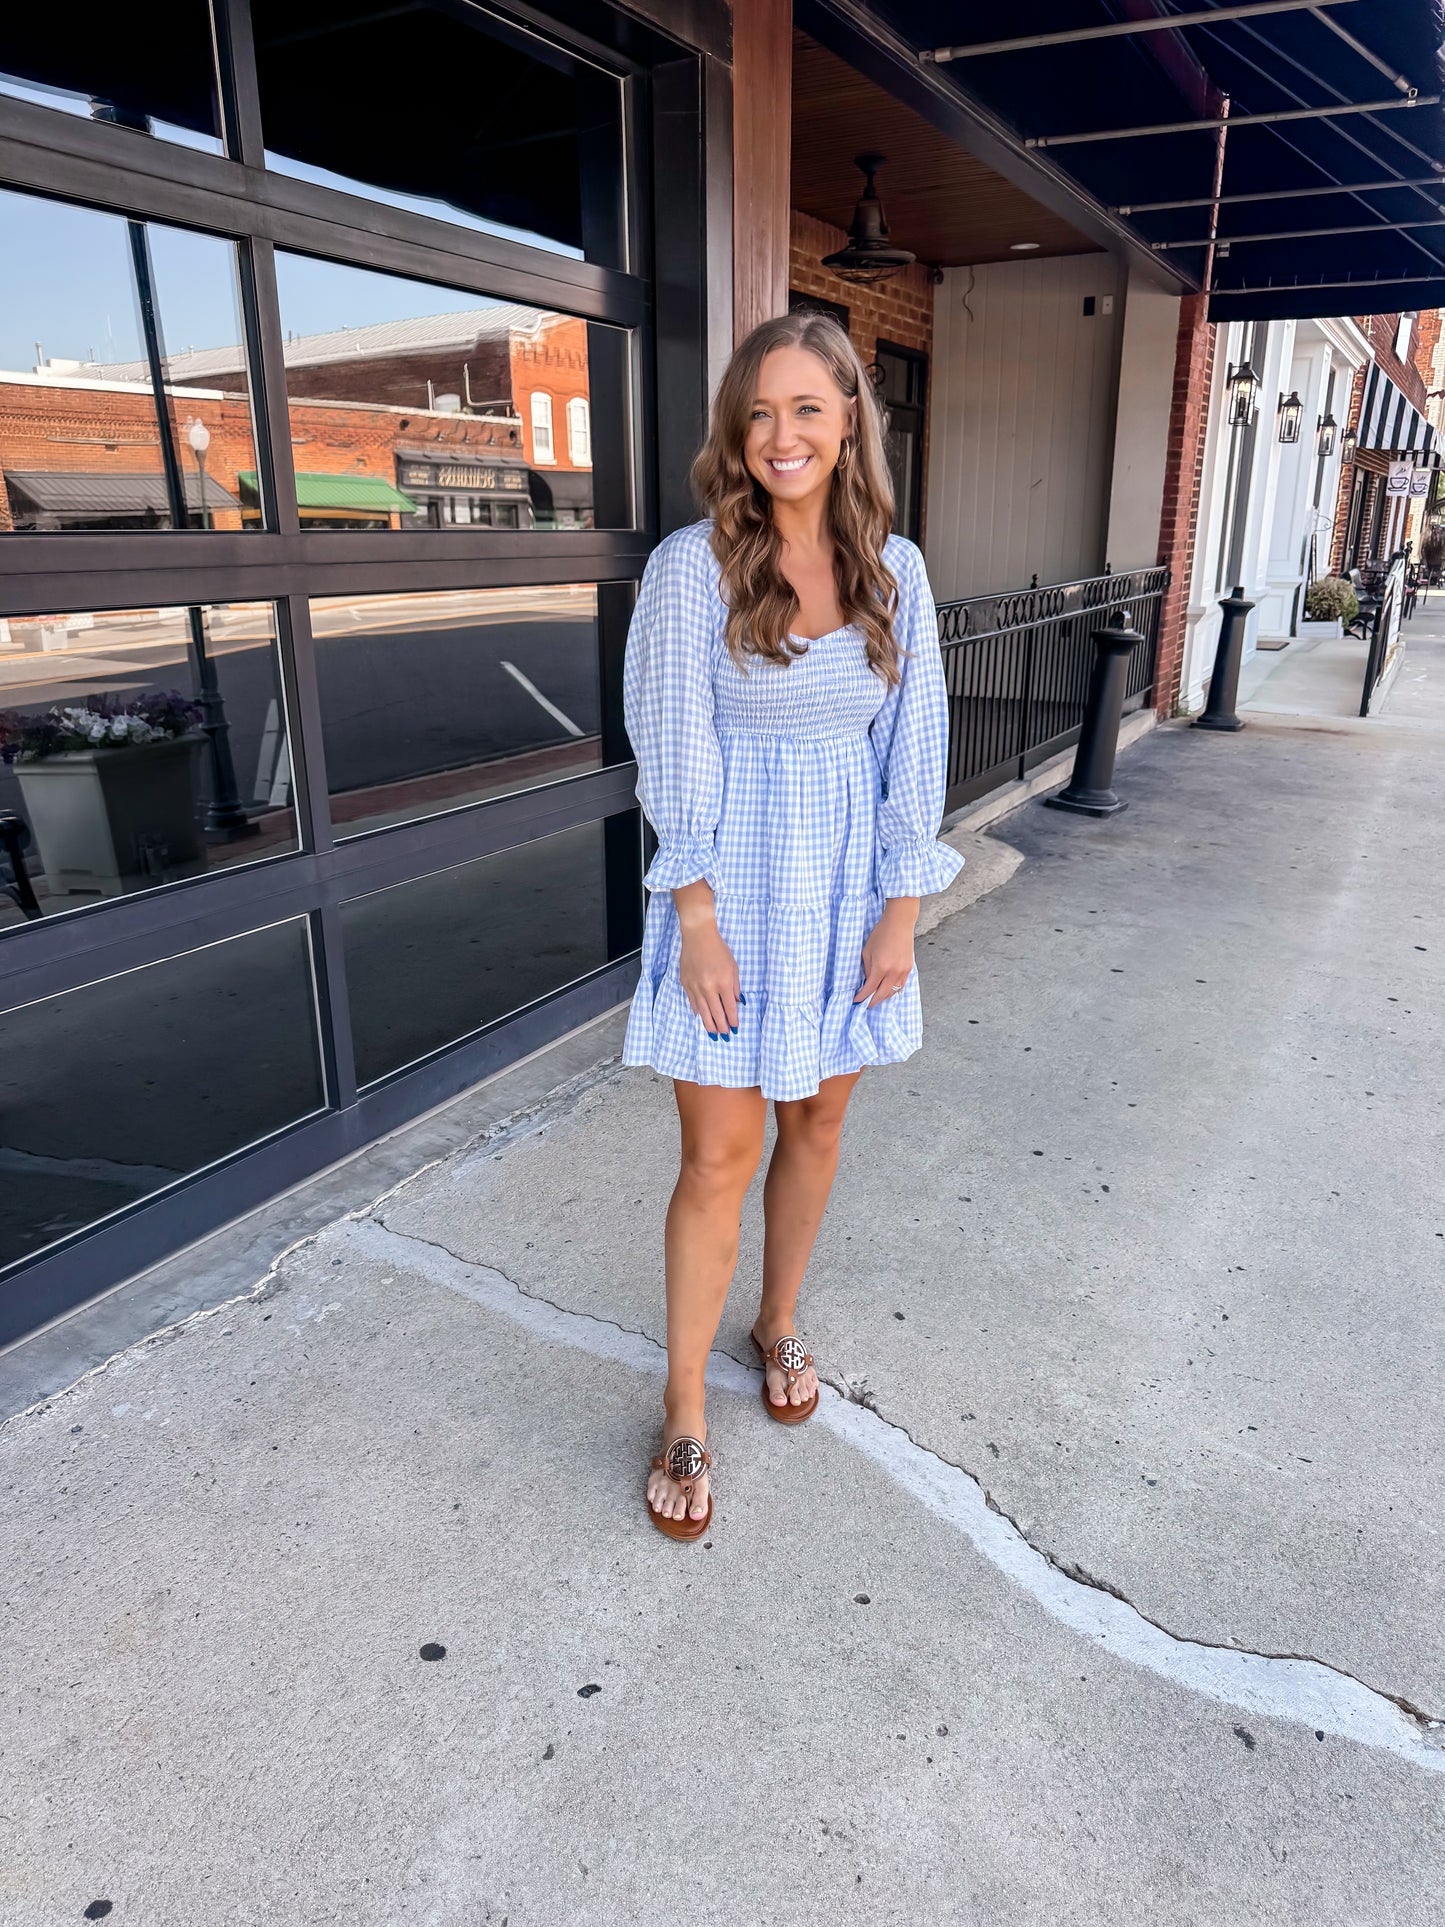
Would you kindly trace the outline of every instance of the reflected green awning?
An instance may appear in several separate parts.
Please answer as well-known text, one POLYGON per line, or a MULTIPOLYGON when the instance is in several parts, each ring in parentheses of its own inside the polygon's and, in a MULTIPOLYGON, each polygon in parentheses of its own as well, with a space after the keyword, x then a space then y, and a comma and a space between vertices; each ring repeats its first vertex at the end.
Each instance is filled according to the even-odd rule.
MULTIPOLYGON (((295 477, 298 509, 350 510, 362 512, 416 514, 418 504, 386 480, 375 476, 297 472, 295 477)), ((256 471, 240 471, 237 481, 245 494, 254 500, 258 494, 256 471)))

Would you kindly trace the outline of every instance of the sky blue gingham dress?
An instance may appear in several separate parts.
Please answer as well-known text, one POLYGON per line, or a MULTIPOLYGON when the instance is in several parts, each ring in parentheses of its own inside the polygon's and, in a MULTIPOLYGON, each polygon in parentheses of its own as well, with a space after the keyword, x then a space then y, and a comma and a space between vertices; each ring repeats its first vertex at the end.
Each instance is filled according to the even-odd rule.
POLYGON ((868 666, 862 633, 850 625, 816 640, 788 666, 751 658, 744 674, 723 643, 725 613, 708 521, 668 536, 648 560, 629 633, 624 670, 625 723, 639 765, 638 799, 660 842, 644 881, 649 892, 639 984, 631 1005, 622 1059, 684 1081, 736 1088, 760 1087, 766 1099, 795 1100, 814 1095, 825 1078, 907 1058, 921 1045, 922 1016, 916 967, 900 992, 878 1004, 858 1005, 863 945, 889 897, 920 896, 945 889, 962 867, 963 856, 936 840, 944 803, 948 718, 935 608, 921 553, 903 537, 890 537, 884 557, 900 588, 895 623, 903 681, 890 691, 868 666), (719 931, 736 960, 744 999, 737 1033, 714 1041, 688 1002, 678 976, 681 934, 670 891, 702 877, 713 887, 719 931))

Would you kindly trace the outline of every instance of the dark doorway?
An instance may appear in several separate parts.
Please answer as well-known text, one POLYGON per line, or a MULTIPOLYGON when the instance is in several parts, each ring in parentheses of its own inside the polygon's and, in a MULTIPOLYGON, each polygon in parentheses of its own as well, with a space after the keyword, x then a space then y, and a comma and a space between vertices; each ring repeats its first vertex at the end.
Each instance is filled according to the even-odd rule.
POLYGON ((879 340, 872 374, 888 418, 886 453, 895 492, 894 531, 917 543, 922 537, 922 470, 928 357, 921 352, 879 340))

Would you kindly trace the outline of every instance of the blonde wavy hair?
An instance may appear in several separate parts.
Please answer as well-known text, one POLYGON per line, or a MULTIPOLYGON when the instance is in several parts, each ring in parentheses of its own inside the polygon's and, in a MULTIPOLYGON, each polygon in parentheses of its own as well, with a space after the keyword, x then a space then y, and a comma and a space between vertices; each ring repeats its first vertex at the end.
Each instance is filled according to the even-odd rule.
POLYGON ((727 609, 725 645, 741 668, 749 655, 785 665, 807 650, 789 638, 799 610, 798 597, 781 572, 782 539, 773 520, 770 495, 745 467, 744 448, 764 357, 779 347, 800 347, 818 356, 844 398, 855 403, 854 421, 832 476, 827 519, 834 542, 836 592, 845 623, 856 625, 864 637, 869 665, 890 687, 900 681, 899 648, 892 627, 898 592, 896 579, 883 561, 883 548, 892 527, 894 496, 884 453, 885 421, 863 363, 843 328, 828 314, 804 311, 768 320, 753 330, 733 353, 714 399, 708 436, 692 466, 692 484, 700 506, 713 522, 712 545, 721 569, 721 590, 727 609))

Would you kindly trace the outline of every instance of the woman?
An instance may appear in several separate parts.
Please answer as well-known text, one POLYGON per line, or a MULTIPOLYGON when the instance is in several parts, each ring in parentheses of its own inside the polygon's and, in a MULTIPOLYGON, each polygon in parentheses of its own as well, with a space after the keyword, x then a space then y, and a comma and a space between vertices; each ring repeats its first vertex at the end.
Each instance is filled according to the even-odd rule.
POLYGON ((648 561, 629 635, 624 678, 626 726, 639 763, 638 798, 660 841, 650 870, 641 978, 630 1012, 622 1060, 672 1077, 681 1126, 681 1170, 665 1222, 668 1360, 664 1446, 647 1483, 648 1516, 672 1539, 699 1539, 711 1525, 704 1368, 737 1259, 741 1202, 761 1158, 767 1101, 774 1101, 778 1136, 764 1187, 765 1238, 761 1306, 751 1337, 765 1364, 763 1402, 771 1418, 799 1424, 818 1406, 818 1376, 793 1327, 798 1294, 837 1167, 842 1116, 864 1066, 905 1060, 921 1043, 921 1013, 912 939, 920 898, 951 883, 963 858, 936 841, 943 801, 948 716, 933 602, 918 549, 890 532, 893 504, 878 407, 858 354, 832 317, 803 312, 764 323, 736 350, 717 392, 709 436, 694 465, 693 484, 709 518, 667 538, 648 561))

